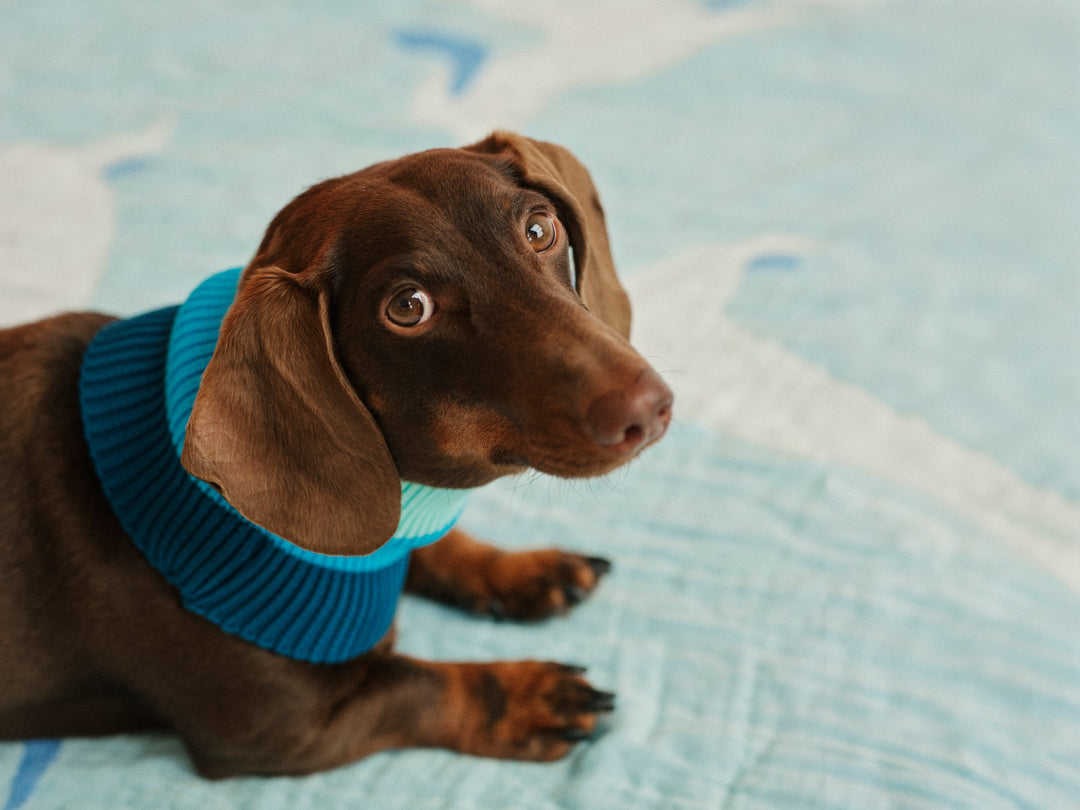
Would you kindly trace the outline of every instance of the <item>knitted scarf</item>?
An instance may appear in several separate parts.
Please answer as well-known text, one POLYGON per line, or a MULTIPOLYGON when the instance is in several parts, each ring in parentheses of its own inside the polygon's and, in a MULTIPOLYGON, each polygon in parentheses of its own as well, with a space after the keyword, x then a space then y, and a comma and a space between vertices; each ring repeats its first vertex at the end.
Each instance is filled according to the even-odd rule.
POLYGON ((108 324, 95 337, 84 355, 79 386, 84 429, 93 462, 108 500, 124 528, 148 560, 178 590, 183 606, 231 633, 281 655, 313 662, 341 662, 366 652, 389 631, 406 572, 409 551, 445 536, 460 515, 468 490, 443 490, 402 481, 402 517, 393 538, 373 553, 362 556, 325 555, 303 549, 247 520, 210 486, 187 473, 180 463, 184 434, 202 374, 215 348, 221 321, 236 294, 239 268, 209 277, 183 304, 108 324))

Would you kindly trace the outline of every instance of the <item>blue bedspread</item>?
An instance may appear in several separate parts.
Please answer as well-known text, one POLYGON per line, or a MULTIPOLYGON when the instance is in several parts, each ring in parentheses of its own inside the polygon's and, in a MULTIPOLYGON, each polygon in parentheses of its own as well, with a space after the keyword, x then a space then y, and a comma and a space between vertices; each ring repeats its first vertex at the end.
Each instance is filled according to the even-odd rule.
POLYGON ((1051 0, 734 0, 474 2, 164 3, 14 0, 0 11, 0 324, 64 308, 95 307, 126 314, 180 299, 206 274, 247 260, 276 209, 309 183, 416 149, 464 143, 500 126, 569 145, 593 171, 608 212, 616 258, 635 304, 634 339, 675 389, 677 422, 664 442, 606 480, 570 483, 538 478, 498 482, 472 497, 463 525, 508 546, 562 545, 610 555, 616 567, 597 595, 567 618, 525 627, 487 623, 406 597, 398 617, 402 650, 442 660, 542 656, 587 665, 594 683, 619 694, 604 736, 551 765, 486 761, 439 751, 393 751, 311 778, 200 781, 171 735, 0 744, 0 809, 372 808, 383 810, 833 808, 1080 808, 1080 6, 1051 0))

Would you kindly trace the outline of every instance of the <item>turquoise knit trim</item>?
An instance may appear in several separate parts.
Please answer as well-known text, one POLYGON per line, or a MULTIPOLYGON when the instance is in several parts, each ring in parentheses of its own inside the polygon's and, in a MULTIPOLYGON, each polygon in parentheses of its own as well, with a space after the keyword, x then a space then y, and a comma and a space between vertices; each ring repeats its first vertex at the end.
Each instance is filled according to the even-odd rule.
MULTIPOLYGON (((241 272, 240 267, 213 275, 200 284, 180 307, 170 338, 166 370, 166 407, 172 441, 178 457, 182 449, 187 422, 194 403, 202 373, 209 361, 216 345, 220 324, 233 300, 241 272)), ((267 531, 269 541, 281 546, 282 550, 318 565, 335 567, 345 570, 373 570, 384 567, 412 549, 438 540, 453 526, 463 510, 470 490, 434 488, 411 482, 401 481, 401 516, 394 536, 381 547, 368 555, 346 556, 326 555, 304 549, 267 531)), ((206 496, 232 510, 223 497, 205 482, 196 482, 206 496)))
POLYGON ((108 324, 92 341, 83 359, 80 393, 84 427, 91 456, 104 490, 121 524, 153 566, 177 589, 184 606, 231 633, 280 654, 312 662, 338 663, 366 652, 383 637, 391 625, 407 567, 409 550, 440 538, 455 522, 467 493, 403 484, 402 518, 393 539, 372 554, 361 557, 325 555, 304 550, 246 520, 214 490, 188 474, 178 460, 184 428, 202 372, 213 351, 220 322, 235 293, 238 271, 228 271, 206 281, 181 308, 172 307, 108 324))

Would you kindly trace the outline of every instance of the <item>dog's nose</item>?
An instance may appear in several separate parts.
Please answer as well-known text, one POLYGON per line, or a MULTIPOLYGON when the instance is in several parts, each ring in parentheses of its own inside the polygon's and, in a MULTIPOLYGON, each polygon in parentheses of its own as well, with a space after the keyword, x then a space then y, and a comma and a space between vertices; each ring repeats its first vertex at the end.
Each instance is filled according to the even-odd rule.
POLYGON ((623 454, 630 455, 663 435, 670 423, 673 400, 673 394, 656 372, 646 367, 629 387, 610 391, 602 395, 591 404, 586 415, 586 425, 589 432, 599 444, 610 447, 623 454))

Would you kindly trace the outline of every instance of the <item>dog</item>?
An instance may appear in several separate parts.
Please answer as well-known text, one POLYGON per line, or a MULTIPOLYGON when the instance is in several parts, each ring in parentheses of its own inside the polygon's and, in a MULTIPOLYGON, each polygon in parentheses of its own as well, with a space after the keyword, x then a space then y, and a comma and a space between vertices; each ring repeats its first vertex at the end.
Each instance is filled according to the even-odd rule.
POLYGON ((243 274, 217 277, 181 306, 123 320, 96 313, 66 313, 0 333, 0 738, 97 735, 166 727, 180 735, 196 770, 205 777, 315 773, 390 747, 441 747, 475 755, 542 761, 557 759, 594 733, 598 716, 614 708, 614 695, 592 688, 579 667, 539 660, 460 663, 422 661, 393 652, 393 610, 400 588, 478 613, 530 621, 562 613, 592 592, 609 567, 607 560, 558 550, 503 552, 452 526, 466 490, 529 469, 568 478, 602 475, 624 464, 663 435, 671 419, 673 394, 629 342, 630 304, 615 275, 601 203, 586 168, 564 147, 500 131, 470 147, 420 152, 314 185, 277 214, 243 274))

